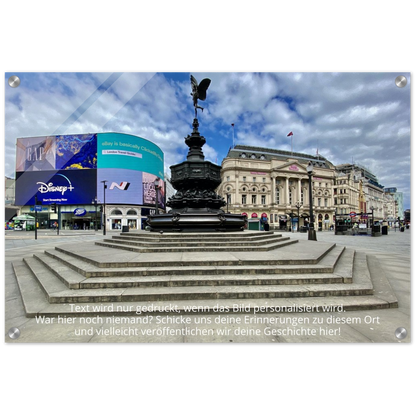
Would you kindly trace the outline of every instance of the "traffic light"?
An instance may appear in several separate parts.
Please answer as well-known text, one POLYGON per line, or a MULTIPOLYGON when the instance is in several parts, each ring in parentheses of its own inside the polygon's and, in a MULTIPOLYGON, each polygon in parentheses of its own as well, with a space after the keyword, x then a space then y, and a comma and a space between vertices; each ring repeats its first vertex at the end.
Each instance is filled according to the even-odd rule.
POLYGON ((102 212, 103 212, 103 208, 104 207, 100 206, 99 211, 102 212))
POLYGON ((54 203, 52 204, 51 205, 51 211, 55 213, 57 212, 57 205, 58 204, 54 203))

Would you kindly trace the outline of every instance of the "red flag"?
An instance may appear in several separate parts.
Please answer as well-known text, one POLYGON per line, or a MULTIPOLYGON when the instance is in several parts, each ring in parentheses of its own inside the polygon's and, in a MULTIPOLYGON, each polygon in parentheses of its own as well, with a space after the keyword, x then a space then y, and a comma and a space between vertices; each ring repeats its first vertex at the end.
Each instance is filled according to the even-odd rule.
POLYGON ((292 136, 293 136, 293 132, 290 132, 287 136, 287 137, 292 136))

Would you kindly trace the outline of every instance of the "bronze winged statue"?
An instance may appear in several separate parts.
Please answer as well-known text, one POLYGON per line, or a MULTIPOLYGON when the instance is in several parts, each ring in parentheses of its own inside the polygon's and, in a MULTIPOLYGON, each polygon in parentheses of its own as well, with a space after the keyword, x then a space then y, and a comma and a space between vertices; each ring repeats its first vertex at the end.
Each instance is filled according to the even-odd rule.
POLYGON ((197 118, 197 110, 198 108, 202 110, 203 112, 203 107, 198 106, 198 100, 200 100, 204 101, 206 98, 206 92, 211 82, 211 80, 207 78, 204 79, 198 84, 197 80, 191 74, 190 79, 191 81, 192 91, 191 95, 193 96, 193 100, 195 111, 195 118, 197 118))

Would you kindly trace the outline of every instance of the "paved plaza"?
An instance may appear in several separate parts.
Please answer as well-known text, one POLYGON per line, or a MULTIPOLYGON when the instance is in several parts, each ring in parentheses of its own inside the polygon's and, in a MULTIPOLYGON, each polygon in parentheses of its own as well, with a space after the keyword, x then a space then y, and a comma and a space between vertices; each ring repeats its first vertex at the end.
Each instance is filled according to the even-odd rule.
MULTIPOLYGON (((5 276, 6 282, 5 341, 9 343, 50 342, 115 343, 119 342, 190 343, 232 342, 239 343, 330 343, 334 342, 347 343, 409 343, 411 339, 411 284, 411 234, 409 229, 404 232, 390 230, 387 236, 374 237, 360 236, 337 236, 330 232, 317 232, 318 242, 334 243, 374 256, 393 289, 398 301, 398 308, 338 312, 280 313, 276 322, 277 314, 262 313, 257 315, 243 312, 230 314, 222 313, 214 314, 180 315, 176 314, 148 317, 142 316, 134 322, 119 321, 98 317, 93 321, 80 321, 62 318, 60 322, 37 322, 35 318, 27 318, 11 263, 56 246, 99 241, 104 238, 101 232, 87 231, 64 231, 59 237, 53 231, 40 231, 36 241, 33 233, 6 232, 5 243, 5 276), (18 328, 21 336, 12 340, 8 335, 9 328, 18 328), (404 338, 397 338, 395 333, 398 328, 405 328, 408 335, 404 338)), ((282 233, 300 241, 307 240, 307 233, 282 233)), ((109 231, 106 237, 118 235, 119 231, 109 231)), ((170 253, 162 253, 164 261, 170 253)), ((205 256, 203 252, 194 255, 205 256)))

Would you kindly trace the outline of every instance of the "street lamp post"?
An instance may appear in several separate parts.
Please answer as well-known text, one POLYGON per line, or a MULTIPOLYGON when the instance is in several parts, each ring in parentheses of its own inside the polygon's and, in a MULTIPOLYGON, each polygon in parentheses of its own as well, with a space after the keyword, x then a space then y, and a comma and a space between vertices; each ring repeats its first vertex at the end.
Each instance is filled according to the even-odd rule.
POLYGON ((37 217, 38 201, 37 194, 35 194, 35 208, 34 206, 35 210, 35 239, 37 239, 37 227, 38 221, 37 217))
POLYGON ((302 206, 302 204, 298 201, 295 206, 296 206, 298 213, 298 217, 297 232, 300 232, 300 209, 302 206))
POLYGON ((103 235, 106 235, 106 193, 105 191, 107 188, 106 182, 109 182, 106 180, 104 180, 100 182, 103 183, 103 221, 103 235))
POLYGON ((374 228, 374 208, 372 205, 370 208, 372 215, 372 220, 371 231, 371 235, 373 236, 375 235, 374 228))
POLYGON ((159 215, 158 200, 158 192, 160 188, 159 183, 160 183, 160 179, 161 178, 157 177, 154 182, 155 192, 156 190, 155 201, 155 207, 156 215, 159 215))
POLYGON ((97 220, 97 197, 95 197, 92 201, 92 203, 95 207, 95 222, 94 220, 95 227, 94 225, 95 232, 96 232, 98 228, 96 227, 98 227, 97 220))
POLYGON ((316 231, 314 230, 313 213, 313 205, 312 188, 312 184, 313 166, 311 161, 310 161, 306 169, 308 174, 309 180, 309 197, 310 213, 310 217, 308 235, 308 240, 312 240, 316 241, 317 240, 316 235, 316 231))

